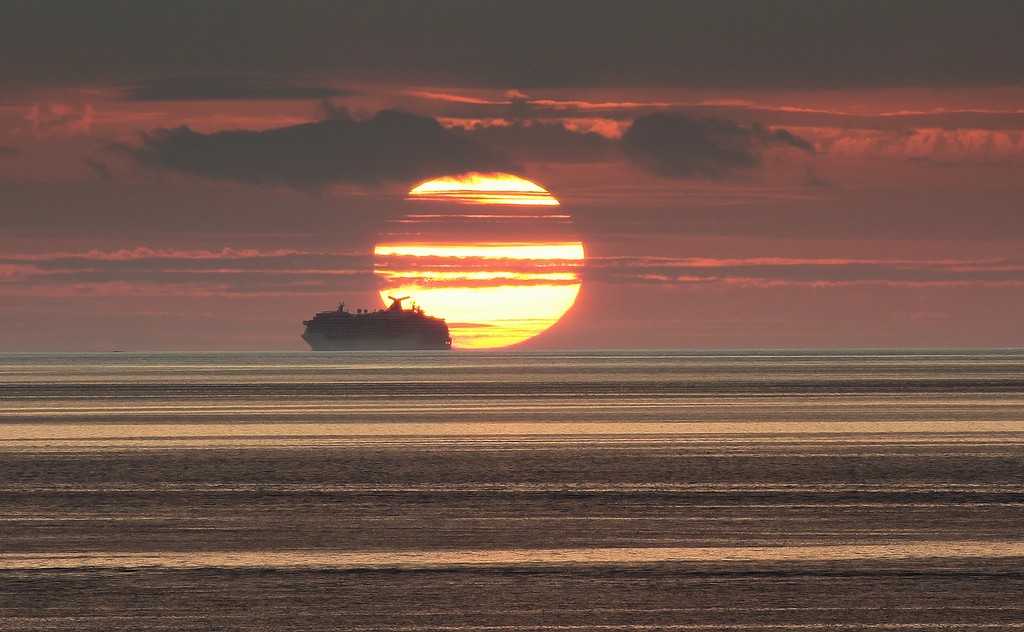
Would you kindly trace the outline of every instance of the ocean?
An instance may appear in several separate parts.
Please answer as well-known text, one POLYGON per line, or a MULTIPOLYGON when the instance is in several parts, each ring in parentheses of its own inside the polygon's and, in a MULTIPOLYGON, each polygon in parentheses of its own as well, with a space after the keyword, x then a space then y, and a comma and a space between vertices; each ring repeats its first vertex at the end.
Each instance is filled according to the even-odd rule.
POLYGON ((343 630, 366 631, 755 630, 1024 630, 1024 351, 1020 350, 637 352, 141 353, 0 355, 0 630, 343 630))

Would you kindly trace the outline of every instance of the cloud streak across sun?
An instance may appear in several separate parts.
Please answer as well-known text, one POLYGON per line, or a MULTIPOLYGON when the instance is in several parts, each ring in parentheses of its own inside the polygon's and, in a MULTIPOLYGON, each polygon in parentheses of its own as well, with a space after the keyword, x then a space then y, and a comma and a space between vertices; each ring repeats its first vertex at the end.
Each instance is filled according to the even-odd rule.
POLYGON ((374 252, 379 256, 393 256, 467 258, 556 261, 561 260, 580 261, 584 256, 584 248, 580 242, 574 243, 533 243, 517 244, 513 243, 475 244, 378 244, 374 252))

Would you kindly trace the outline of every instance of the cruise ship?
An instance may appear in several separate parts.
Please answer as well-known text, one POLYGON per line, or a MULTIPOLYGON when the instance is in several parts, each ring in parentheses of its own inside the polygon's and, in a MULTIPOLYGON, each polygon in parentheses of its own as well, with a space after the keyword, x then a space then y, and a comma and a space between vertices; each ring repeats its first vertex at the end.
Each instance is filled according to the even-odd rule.
POLYGON ((404 309, 402 303, 410 297, 389 297, 392 302, 388 309, 371 311, 359 308, 355 313, 347 311, 343 302, 336 311, 319 312, 312 319, 304 321, 305 330, 301 337, 316 351, 384 350, 450 350, 452 342, 448 327, 444 319, 429 316, 414 304, 410 309, 404 309))

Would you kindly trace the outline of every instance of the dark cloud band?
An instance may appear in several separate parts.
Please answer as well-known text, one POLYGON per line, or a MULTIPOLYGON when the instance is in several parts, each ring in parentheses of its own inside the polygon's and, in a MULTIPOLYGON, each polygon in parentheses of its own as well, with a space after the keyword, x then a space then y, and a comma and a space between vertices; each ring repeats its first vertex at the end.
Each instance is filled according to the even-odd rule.
POLYGON ((761 163, 760 146, 766 144, 778 144, 795 147, 805 151, 814 152, 809 143, 785 130, 768 130, 759 126, 748 128, 729 121, 714 119, 695 120, 679 114, 669 113, 654 113, 637 118, 622 137, 622 146, 627 156, 642 169, 661 176, 675 178, 704 177, 720 179, 739 169, 758 167, 761 163))
POLYGON ((203 77, 183 77, 142 82, 127 87, 122 95, 122 99, 129 101, 179 101, 202 100, 290 100, 307 99, 318 100, 353 95, 351 91, 319 86, 303 85, 285 81, 265 80, 247 80, 235 78, 203 77))
POLYGON ((186 127, 158 130, 142 135, 141 147, 123 148, 141 163, 209 178, 255 184, 281 184, 304 190, 313 190, 332 184, 378 184, 390 181, 413 181, 446 174, 470 171, 506 171, 513 168, 509 161, 499 154, 445 129, 435 119, 395 110, 384 110, 365 120, 356 120, 340 110, 324 121, 261 131, 223 131, 205 135, 186 127))

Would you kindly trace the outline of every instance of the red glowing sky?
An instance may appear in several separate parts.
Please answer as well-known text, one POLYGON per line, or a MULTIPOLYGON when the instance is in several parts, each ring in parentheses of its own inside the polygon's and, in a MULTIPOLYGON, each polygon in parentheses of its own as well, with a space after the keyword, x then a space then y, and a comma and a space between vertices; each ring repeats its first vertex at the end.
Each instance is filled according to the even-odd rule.
MULTIPOLYGON (((0 351, 147 349, 302 349, 301 320, 338 303, 377 307, 373 246, 412 210, 405 194, 420 181, 464 171, 509 171, 529 178, 555 194, 587 252, 578 303, 558 325, 525 345, 534 348, 1024 347, 1024 85, 1020 3, 803 4, 566 2, 553 9, 524 4, 519 15, 497 15, 476 3, 451 1, 446 9, 288 4, 215 2, 190 7, 63 3, 7 6, 0 17, 0 58, 19 61, 0 66, 0 351)), ((444 223, 454 242, 494 241, 483 220, 444 223)), ((539 225, 524 240, 558 240, 539 225)))

